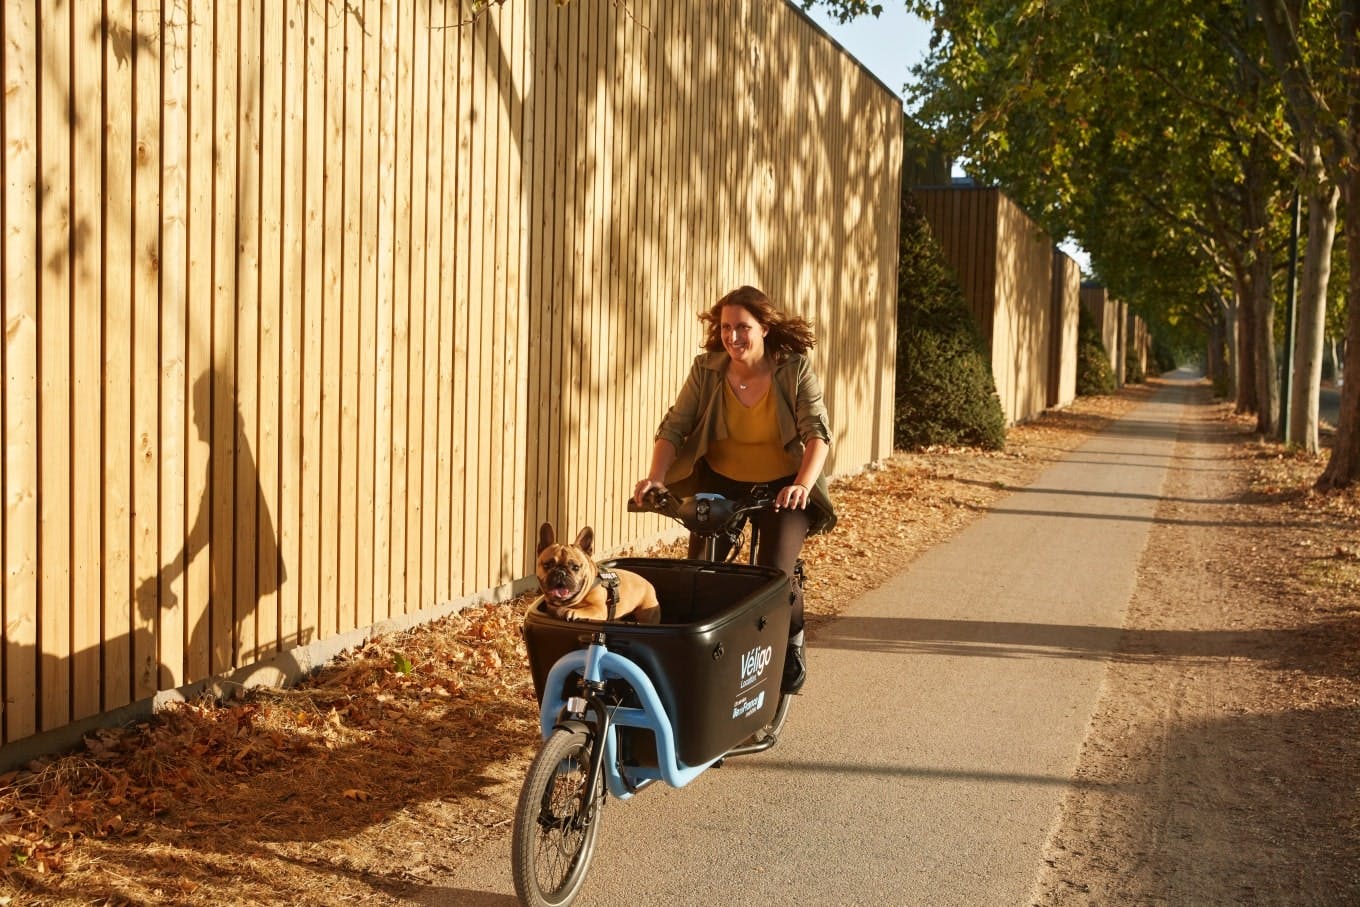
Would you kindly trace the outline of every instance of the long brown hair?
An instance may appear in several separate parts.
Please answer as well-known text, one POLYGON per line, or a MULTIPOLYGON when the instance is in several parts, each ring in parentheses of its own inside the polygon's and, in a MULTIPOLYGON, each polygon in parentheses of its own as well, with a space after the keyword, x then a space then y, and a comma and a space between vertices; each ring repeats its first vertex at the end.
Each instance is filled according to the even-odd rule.
POLYGON ((698 315, 705 328, 704 348, 713 353, 724 349, 721 334, 721 317, 723 307, 731 305, 743 306, 768 332, 764 341, 767 352, 776 358, 791 354, 805 353, 816 345, 816 339, 811 323, 801 317, 788 314, 778 309, 767 295, 756 287, 742 286, 725 295, 706 311, 698 315))

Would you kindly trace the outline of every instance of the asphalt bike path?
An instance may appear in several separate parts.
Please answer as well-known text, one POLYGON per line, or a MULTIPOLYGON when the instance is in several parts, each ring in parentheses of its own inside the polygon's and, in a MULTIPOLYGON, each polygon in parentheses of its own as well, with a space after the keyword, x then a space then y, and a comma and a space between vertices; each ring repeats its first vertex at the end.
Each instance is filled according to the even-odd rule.
MULTIPOLYGON (((1183 414, 1190 402, 1190 375, 1177 374, 1165 390, 1045 470, 1033 484, 997 501, 988 513, 809 635, 809 679, 776 746, 763 754, 732 758, 679 791, 657 783, 627 802, 607 802, 596 855, 577 905, 654 905, 1024 905, 1040 872, 1044 844, 1059 816, 1109 661, 1115 651, 1183 414)), ((507 831, 434 889, 423 903, 508 906, 514 899, 507 831)), ((817 575, 819 594, 834 595, 835 577, 817 575)))

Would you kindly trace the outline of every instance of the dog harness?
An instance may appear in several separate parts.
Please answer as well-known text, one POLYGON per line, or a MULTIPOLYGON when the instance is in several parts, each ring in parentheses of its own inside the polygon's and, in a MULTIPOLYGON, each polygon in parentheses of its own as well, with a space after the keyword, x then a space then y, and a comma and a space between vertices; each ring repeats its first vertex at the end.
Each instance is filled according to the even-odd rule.
POLYGON ((619 598, 618 590, 619 578, 616 572, 600 569, 591 588, 602 585, 606 588, 607 608, 607 621, 614 621, 616 609, 619 598))

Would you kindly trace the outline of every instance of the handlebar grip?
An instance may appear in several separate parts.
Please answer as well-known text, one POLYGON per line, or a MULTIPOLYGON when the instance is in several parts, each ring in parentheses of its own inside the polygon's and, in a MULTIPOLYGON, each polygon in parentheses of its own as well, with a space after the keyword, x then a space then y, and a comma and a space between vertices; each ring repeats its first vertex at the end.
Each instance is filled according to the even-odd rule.
POLYGON ((678 501, 667 492, 654 489, 649 489, 643 496, 643 501, 639 505, 631 496, 627 502, 627 511, 632 512, 642 512, 653 513, 674 517, 678 501))

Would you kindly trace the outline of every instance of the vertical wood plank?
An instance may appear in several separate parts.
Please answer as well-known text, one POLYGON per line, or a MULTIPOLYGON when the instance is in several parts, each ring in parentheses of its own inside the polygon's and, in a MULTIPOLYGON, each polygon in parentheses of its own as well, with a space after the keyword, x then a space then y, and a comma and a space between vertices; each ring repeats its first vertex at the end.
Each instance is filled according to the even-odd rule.
MULTIPOLYGON (((557 379, 552 365, 557 344, 550 341, 554 330, 553 312, 558 304, 553 275, 558 256, 554 217, 560 207, 555 201, 557 151, 557 105, 561 82, 558 66, 561 53, 556 40, 561 18, 558 8, 535 4, 533 43, 535 86, 533 93, 536 142, 532 187, 535 220, 531 227, 535 239, 532 266, 535 272, 533 313, 535 320, 532 337, 538 351, 532 382, 533 400, 544 400, 557 379)), ((533 415, 535 420, 533 458, 530 476, 534 495, 530 511, 532 518, 528 531, 531 540, 536 539, 538 524, 553 515, 554 500, 552 494, 554 463, 551 456, 555 409, 536 404, 533 415)))
MULTIPOLYGON (((618 351, 627 349, 626 331, 630 330, 616 282, 619 256, 615 244, 615 191, 625 179, 626 171, 611 149, 624 138, 614 111, 616 96, 621 90, 616 69, 620 46, 614 31, 619 12, 613 5, 603 5, 596 31, 604 55, 597 64, 598 128, 598 154, 601 170, 606 176, 601 183, 598 199, 600 264, 596 281, 597 290, 595 303, 608 350, 618 351)), ((599 349, 595 354, 597 379, 601 388, 599 420, 593 428, 600 457, 607 466, 597 478, 597 520, 606 528, 604 538, 611 549, 620 541, 626 514, 618 478, 622 472, 620 436, 610 426, 621 428, 624 424, 623 401, 626 395, 624 383, 615 381, 614 357, 599 349)))
POLYGON ((486 460, 483 513, 487 515, 486 543, 483 556, 487 563, 486 586, 497 587, 508 581, 505 562, 506 514, 514 500, 505 479, 507 435, 513 434, 509 420, 511 383, 507 381, 507 334, 510 318, 510 289, 506 266, 510 222, 507 189, 509 185, 509 150, 512 139, 508 108, 514 101, 514 82, 506 56, 510 30, 510 11, 501 5, 487 13, 487 51, 488 55, 486 109, 488 189, 491 210, 492 238, 484 247, 483 269, 487 276, 486 297, 487 316, 483 322, 483 346, 490 356, 487 373, 492 380, 482 387, 488 410, 483 421, 491 430, 481 432, 486 460))
MULTIPOLYGON (((638 223, 637 169, 640 150, 636 143, 638 106, 636 92, 635 33, 638 23, 631 18, 614 16, 610 25, 617 46, 611 78, 615 81, 612 108, 617 130, 611 141, 610 153, 614 155, 619 182, 611 208, 613 272, 611 276, 611 291, 622 306, 617 318, 629 328, 621 332, 623 359, 639 364, 646 361, 641 339, 647 321, 635 283, 638 251, 634 246, 638 223)), ((615 363, 611 380, 622 392, 617 402, 622 437, 616 439, 617 477, 623 497, 631 493, 634 479, 644 474, 646 466, 639 461, 645 439, 640 408, 646 405, 639 397, 640 369, 621 368, 615 363)), ((642 528, 636 517, 627 514, 619 518, 618 541, 630 539, 642 528)))
POLYGON ((533 119, 526 142, 530 158, 524 175, 531 219, 524 232, 530 251, 525 260, 530 276, 528 287, 530 310, 528 338, 533 351, 527 361, 534 365, 526 376, 529 399, 536 402, 527 412, 529 459, 522 481, 526 484, 528 524, 525 528, 532 551, 538 523, 548 512, 548 446, 550 409, 540 403, 546 399, 551 382, 549 371, 551 348, 547 316, 552 304, 551 265, 551 171, 550 131, 553 106, 553 86, 550 81, 555 44, 548 39, 557 15, 548 4, 531 4, 526 43, 531 62, 528 115, 533 119))
MULTIPOLYGON (((371 626, 374 618, 374 565, 376 441, 378 355, 384 351, 390 363, 390 336, 378 337, 378 307, 388 294, 384 287, 380 301, 379 263, 380 231, 391 241, 386 227, 381 226, 381 204, 392 184, 391 173, 383 166, 383 137, 387 130, 381 85, 387 77, 388 63, 382 56, 384 0, 365 0, 362 55, 362 124, 360 260, 360 317, 357 341, 357 360, 359 372, 357 446, 356 547, 355 551, 356 593, 355 627, 371 626)), ((389 404, 383 400, 384 413, 389 404)))
POLYGON ((453 596, 449 547, 452 521, 449 485, 452 439, 452 366, 453 266, 445 260, 446 251, 451 248, 456 225, 457 172, 457 34, 447 27, 456 12, 446 0, 432 5, 430 17, 431 33, 430 66, 432 110, 439 112, 431 124, 431 157, 439 162, 437 188, 433 188, 429 215, 432 221, 429 235, 432 278, 436 281, 430 299, 434 309, 430 317, 432 333, 427 350, 429 381, 426 387, 434 408, 433 436, 427 480, 426 549, 433 591, 432 602, 448 602, 453 596))
POLYGON ((504 6, 497 6, 482 13, 482 64, 477 74, 484 77, 480 84, 482 165, 485 176, 481 191, 486 235, 481 242, 481 292, 474 298, 479 306, 481 339, 478 353, 483 364, 480 399, 478 492, 482 529, 479 533, 480 590, 497 586, 503 526, 503 490, 499 486, 502 444, 501 420, 504 409, 503 296, 503 272, 498 251, 503 247, 505 226, 500 191, 503 175, 499 168, 504 119, 500 97, 503 65, 500 31, 504 18, 504 6))
MULTIPOLYGON (((567 254, 563 264, 563 278, 559 285, 563 307, 558 327, 563 354, 561 386, 576 389, 584 387, 580 339, 583 331, 580 286, 583 253, 582 188, 584 181, 582 126, 582 85, 586 50, 583 44, 586 39, 583 22, 586 13, 585 4, 576 4, 563 9, 570 37, 566 45, 567 63, 564 73, 564 87, 568 101, 565 111, 564 126, 565 155, 562 169, 563 187, 558 197, 564 213, 562 247, 567 254)), ((560 466, 559 531, 569 520, 573 525, 579 520, 580 496, 579 470, 575 463, 574 449, 578 440, 585 394, 574 390, 562 407, 564 420, 555 443, 555 454, 560 466)))
POLYGON ((40 487, 40 697, 41 727, 45 730, 60 727, 70 721, 71 589, 71 462, 70 455, 71 335, 71 183, 70 132, 71 26, 68 8, 43 12, 40 27, 42 44, 41 93, 38 134, 42 147, 40 158, 41 189, 39 215, 41 220, 39 297, 40 375, 39 399, 40 487))
MULTIPOLYGON (((432 148, 429 129, 438 110, 431 95, 430 68, 430 5, 417 3, 408 16, 411 66, 410 134, 409 277, 410 344, 407 485, 405 566, 407 579, 403 606, 398 613, 410 613, 434 604, 429 523, 434 513, 428 480, 433 459, 433 433, 426 428, 435 423, 434 400, 428 393, 433 362, 427 349, 438 323, 431 324, 431 313, 437 313, 437 272, 432 282, 430 271, 436 258, 429 243, 431 201, 440 199, 438 149, 432 148)), ((393 519, 400 519, 403 513, 397 508, 393 519)))
POLYGON ((483 589, 487 586, 484 556, 486 537, 482 488, 486 483, 484 455, 485 431, 477 432, 483 420, 482 407, 483 383, 488 365, 482 347, 482 323, 484 304, 482 273, 485 227, 488 222, 486 208, 485 122, 486 112, 486 16, 481 16, 474 25, 465 28, 470 46, 467 115, 462 124, 467 133, 470 152, 468 168, 460 168, 468 184, 469 208, 469 226, 462 234, 467 237, 468 278, 466 302, 460 309, 466 324, 466 365, 462 373, 467 376, 467 394, 465 408, 466 469, 463 496, 465 504, 465 583, 470 592, 483 589))
POLYGON ((575 526, 594 522, 600 518, 596 468, 585 468, 585 462, 599 463, 599 452, 593 427, 599 423, 597 414, 599 405, 596 350, 589 339, 595 337, 599 326, 596 277, 600 263, 598 245, 598 134, 600 107, 600 84, 597 76, 594 49, 602 4, 590 4, 582 7, 577 96, 581 112, 577 135, 577 216, 575 232, 579 235, 580 249, 576 276, 578 325, 576 349, 582 390, 571 450, 577 490, 574 502, 575 526))
MULTIPOLYGON (((616 102, 624 134, 615 140, 615 152, 621 159, 624 174, 623 195, 616 198, 615 210, 618 221, 620 266, 618 292, 627 305, 625 321, 634 327, 628 331, 624 359, 637 365, 621 370, 620 378, 626 394, 621 402, 624 415, 622 468, 620 478, 625 482, 624 491, 630 494, 634 479, 645 475, 650 463, 648 427, 651 403, 647 393, 650 383, 647 377, 653 358, 648 339, 653 327, 642 279, 644 246, 636 239, 644 235, 639 174, 647 155, 643 143, 633 141, 634 136, 642 136, 643 93, 641 88, 639 35, 648 12, 640 7, 637 21, 625 18, 614 25, 623 51, 618 57, 618 88, 616 102)), ((646 525, 635 516, 629 516, 623 526, 622 538, 633 538, 645 532, 646 525)))
POLYGON ((38 89, 36 4, 31 0, 5 0, 3 8, 3 62, 6 91, 2 99, 4 138, 4 266, 4 420, 5 442, 4 659, 5 681, 4 740, 13 741, 37 731, 38 561, 38 344, 38 182, 36 144, 30 139, 37 134, 38 89))
MULTIPOLYGON (((553 306, 546 326, 554 348, 551 371, 557 388, 576 388, 572 374, 574 338, 572 317, 575 309, 571 265, 580 250, 574 247, 573 174, 575 153, 573 114, 576 102, 574 80, 579 9, 568 6, 557 10, 557 67, 552 197, 555 209, 551 243, 554 248, 552 291, 553 306)), ((566 450, 574 413, 574 394, 568 394, 552 415, 550 444, 550 515, 555 525, 561 530, 570 512, 571 497, 566 450)))
POLYGON ((212 578, 209 611, 209 642, 211 670, 215 673, 226 672, 235 662, 236 534, 236 449, 241 423, 236 405, 237 345, 236 330, 237 245, 238 113, 240 94, 237 4, 215 4, 213 90, 216 98, 213 132, 214 156, 213 261, 213 339, 211 387, 211 509, 209 555, 212 578))
POLYGON ((448 485, 451 440, 450 381, 452 294, 453 267, 444 260, 456 227, 456 175, 457 35, 446 26, 453 16, 448 2, 432 2, 429 15, 429 92, 432 115, 429 125, 430 195, 427 201, 426 378, 426 475, 424 481, 424 562, 428 575, 430 602, 443 603, 451 598, 448 546, 450 520, 448 485))
MULTIPOLYGON (((100 450, 102 327, 102 229, 101 142, 102 134, 101 9, 98 3, 82 0, 72 5, 73 184, 72 189, 72 406, 71 439, 74 451, 100 450)), ((96 460, 77 463, 71 472, 72 602, 72 719, 82 719, 101 711, 101 652, 102 646, 101 555, 102 481, 96 460)))
POLYGON ((162 10, 162 46, 161 218, 160 443, 160 527, 161 599, 159 642, 160 689, 172 689, 185 683, 184 663, 186 586, 185 582, 186 394, 185 372, 187 307, 187 272, 188 12, 185 0, 165 4, 162 10))
POLYGON ((262 356, 260 259, 261 247, 261 114, 262 88, 260 0, 244 0, 239 5, 238 167, 236 193, 237 213, 236 360, 235 400, 240 426, 236 440, 235 638, 233 664, 239 666, 252 663, 260 649, 256 622, 260 588, 257 581, 258 527, 262 497, 258 463, 262 356))
POLYGON ((185 541, 187 562, 183 611, 185 630, 184 666, 186 678, 198 680, 211 674, 210 636, 211 566, 210 528, 212 505, 211 439, 212 423, 213 258, 214 112, 214 24, 209 11, 202 4, 188 9, 188 61, 189 73, 188 128, 187 295, 188 313, 185 375, 188 392, 188 423, 185 480, 188 530, 185 541))
POLYGON ((104 93, 103 204, 104 312, 102 456, 103 480, 103 658, 102 707, 107 710, 127 705, 132 695, 132 632, 135 607, 130 526, 132 522, 132 374, 130 353, 133 339, 132 283, 133 229, 132 97, 134 92, 131 49, 133 23, 132 0, 108 0, 104 7, 104 93))
MULTIPOLYGON (((673 224, 687 221, 683 194, 669 192, 665 176, 671 164, 667 149, 675 143, 673 134, 684 127, 683 111, 671 81, 666 78, 664 40, 646 41, 642 48, 643 90, 652 98, 661 122, 647 137, 648 165, 643 172, 645 191, 659 199, 658 207, 664 212, 652 228, 656 238, 644 261, 654 290, 649 315, 653 325, 648 383, 648 430, 644 435, 649 441, 664 410, 662 398, 674 392, 675 374, 672 370, 672 351, 680 343, 684 328, 670 322, 669 313, 677 297, 688 292, 688 267, 683 266, 693 257, 693 243, 689 230, 673 231, 673 224), (669 263, 657 248, 671 244, 676 261, 669 263), (676 272, 682 276, 680 280, 673 279, 676 272)), ((677 10, 662 4, 648 3, 647 12, 655 35, 663 35, 671 26, 677 10)), ((696 52, 691 52, 688 65, 693 66, 696 52)), ((653 520, 650 528, 659 528, 660 520, 653 520)))
POLYGON ((418 383, 421 366, 419 357, 420 315, 418 295, 424 282, 417 232, 424 216, 424 188, 415 180, 423 155, 417 152, 416 122, 426 120, 429 112, 416 107, 417 81, 416 18, 419 14, 415 9, 401 9, 391 31, 395 69, 392 92, 385 93, 394 109, 388 123, 393 125, 393 253, 390 268, 393 350, 391 369, 391 404, 389 553, 376 556, 390 589, 383 616, 419 610, 419 472, 421 455, 416 439, 420 420, 418 383))
POLYGON ((283 74, 283 6, 281 0, 265 0, 259 6, 260 49, 259 188, 259 254, 258 389, 257 393, 258 425, 255 450, 259 489, 254 537, 257 591, 255 629, 256 635, 255 658, 263 657, 279 648, 279 528, 283 515, 280 508, 280 419, 282 302, 281 293, 282 180, 280 163, 283 159, 282 112, 283 74))
POLYGON ((327 143, 327 50, 330 39, 327 5, 297 0, 305 8, 305 88, 304 215, 302 366, 300 541, 295 574, 299 600, 298 639, 303 645, 314 641, 321 635, 321 606, 322 536, 329 523, 322 508, 322 389, 325 378, 322 367, 324 297, 326 273, 325 221, 328 162, 333 159, 335 146, 327 143))
POLYGON ((374 162, 378 179, 375 320, 375 427, 371 434, 374 448, 372 566, 372 620, 385 619, 391 612, 392 600, 399 586, 391 571, 405 567, 400 545, 404 545, 404 519, 398 528, 394 508, 404 508, 405 500, 394 493, 398 487, 403 489, 405 460, 404 385, 401 375, 406 363, 406 337, 409 309, 397 310, 408 303, 397 295, 407 290, 405 280, 398 285, 397 272, 408 258, 409 245, 400 225, 409 212, 409 180, 403 193, 401 181, 409 161, 399 136, 400 123, 405 121, 406 98, 402 98, 409 83, 403 77, 405 49, 398 38, 398 13, 394 3, 384 0, 380 15, 381 62, 377 95, 379 158, 374 162))
MULTIPOLYGON (((542 55, 542 62, 535 65, 543 88, 535 91, 535 99, 540 108, 537 117, 541 132, 535 192, 540 201, 536 229, 539 237, 535 265, 538 271, 539 300, 535 308, 538 323, 535 335, 540 348, 536 399, 546 399, 558 385, 561 352, 559 315, 562 310, 562 294, 557 279, 564 252, 559 245, 562 210, 559 191, 561 167, 560 114, 564 84, 562 65, 567 50, 560 45, 565 17, 561 8, 536 5, 538 33, 534 43, 535 52, 542 55)), ((530 534, 535 538, 539 522, 558 519, 558 485, 559 460, 555 456, 555 441, 561 416, 560 407, 538 406, 537 453, 534 475, 536 497, 530 534)))
POLYGON ((326 5, 325 40, 326 66, 323 152, 325 201, 322 216, 324 234, 323 281, 320 316, 324 331, 320 370, 324 378, 321 400, 322 432, 320 448, 321 504, 318 518, 320 542, 319 636, 324 639, 337 633, 343 601, 349 601, 349 593, 342 593, 340 542, 347 529, 343 523, 340 495, 341 482, 343 385, 342 326, 344 311, 344 260, 348 223, 346 165, 350 153, 347 111, 348 68, 347 64, 348 18, 342 0, 330 0, 326 5))
POLYGON ((341 376, 339 437, 340 483, 338 584, 340 599, 337 630, 343 632, 357 627, 359 589, 356 568, 356 549, 358 528, 359 420, 359 340, 361 307, 360 268, 362 259, 363 141, 363 28, 364 15, 362 9, 346 3, 344 8, 345 34, 344 141, 344 188, 342 272, 342 314, 338 368, 341 376))
POLYGON ((132 344, 134 395, 133 407, 134 457, 134 576, 137 583, 137 612, 134 622, 134 700, 154 694, 158 688, 160 648, 158 638, 163 589, 160 582, 159 511, 160 455, 159 418, 160 242, 160 92, 161 70, 158 47, 161 39, 159 9, 135 9, 133 48, 135 89, 134 158, 134 316, 132 344))
POLYGON ((508 214, 507 275, 507 300, 510 307, 510 321, 507 326, 507 369, 509 414, 506 420, 506 438, 511 448, 505 464, 503 486, 507 491, 507 513, 502 542, 508 549, 502 558, 502 583, 509 583, 532 570, 526 545, 529 540, 525 515, 525 481, 528 405, 526 371, 529 366, 527 298, 528 262, 527 220, 524 210, 522 172, 531 162, 528 145, 531 130, 526 103, 530 88, 527 53, 527 16, 522 6, 512 6, 507 12, 511 22, 507 51, 512 73, 512 123, 506 149, 509 158, 503 181, 506 185, 508 214))
POLYGON ((304 370, 308 364, 304 347, 310 339, 303 329, 308 298, 305 277, 308 223, 304 205, 311 172, 305 146, 307 135, 306 93, 310 88, 310 60, 306 42, 309 12, 307 0, 288 0, 283 9, 283 176, 281 213, 280 436, 279 510, 277 515, 278 553, 278 638, 281 649, 305 643, 311 638, 302 635, 301 560, 302 555, 303 441, 307 423, 303 407, 304 370))
POLYGON ((457 6, 445 0, 433 7, 431 18, 439 62, 431 71, 443 99, 434 109, 438 111, 439 152, 441 185, 437 205, 438 292, 437 415, 438 437, 434 493, 436 538, 434 542, 435 583, 438 601, 451 600, 455 593, 456 569, 453 564, 454 536, 454 508, 459 506, 453 491, 453 449, 454 371, 453 321, 456 298, 454 255, 457 219, 458 67, 459 32, 450 28, 458 13, 457 6))

